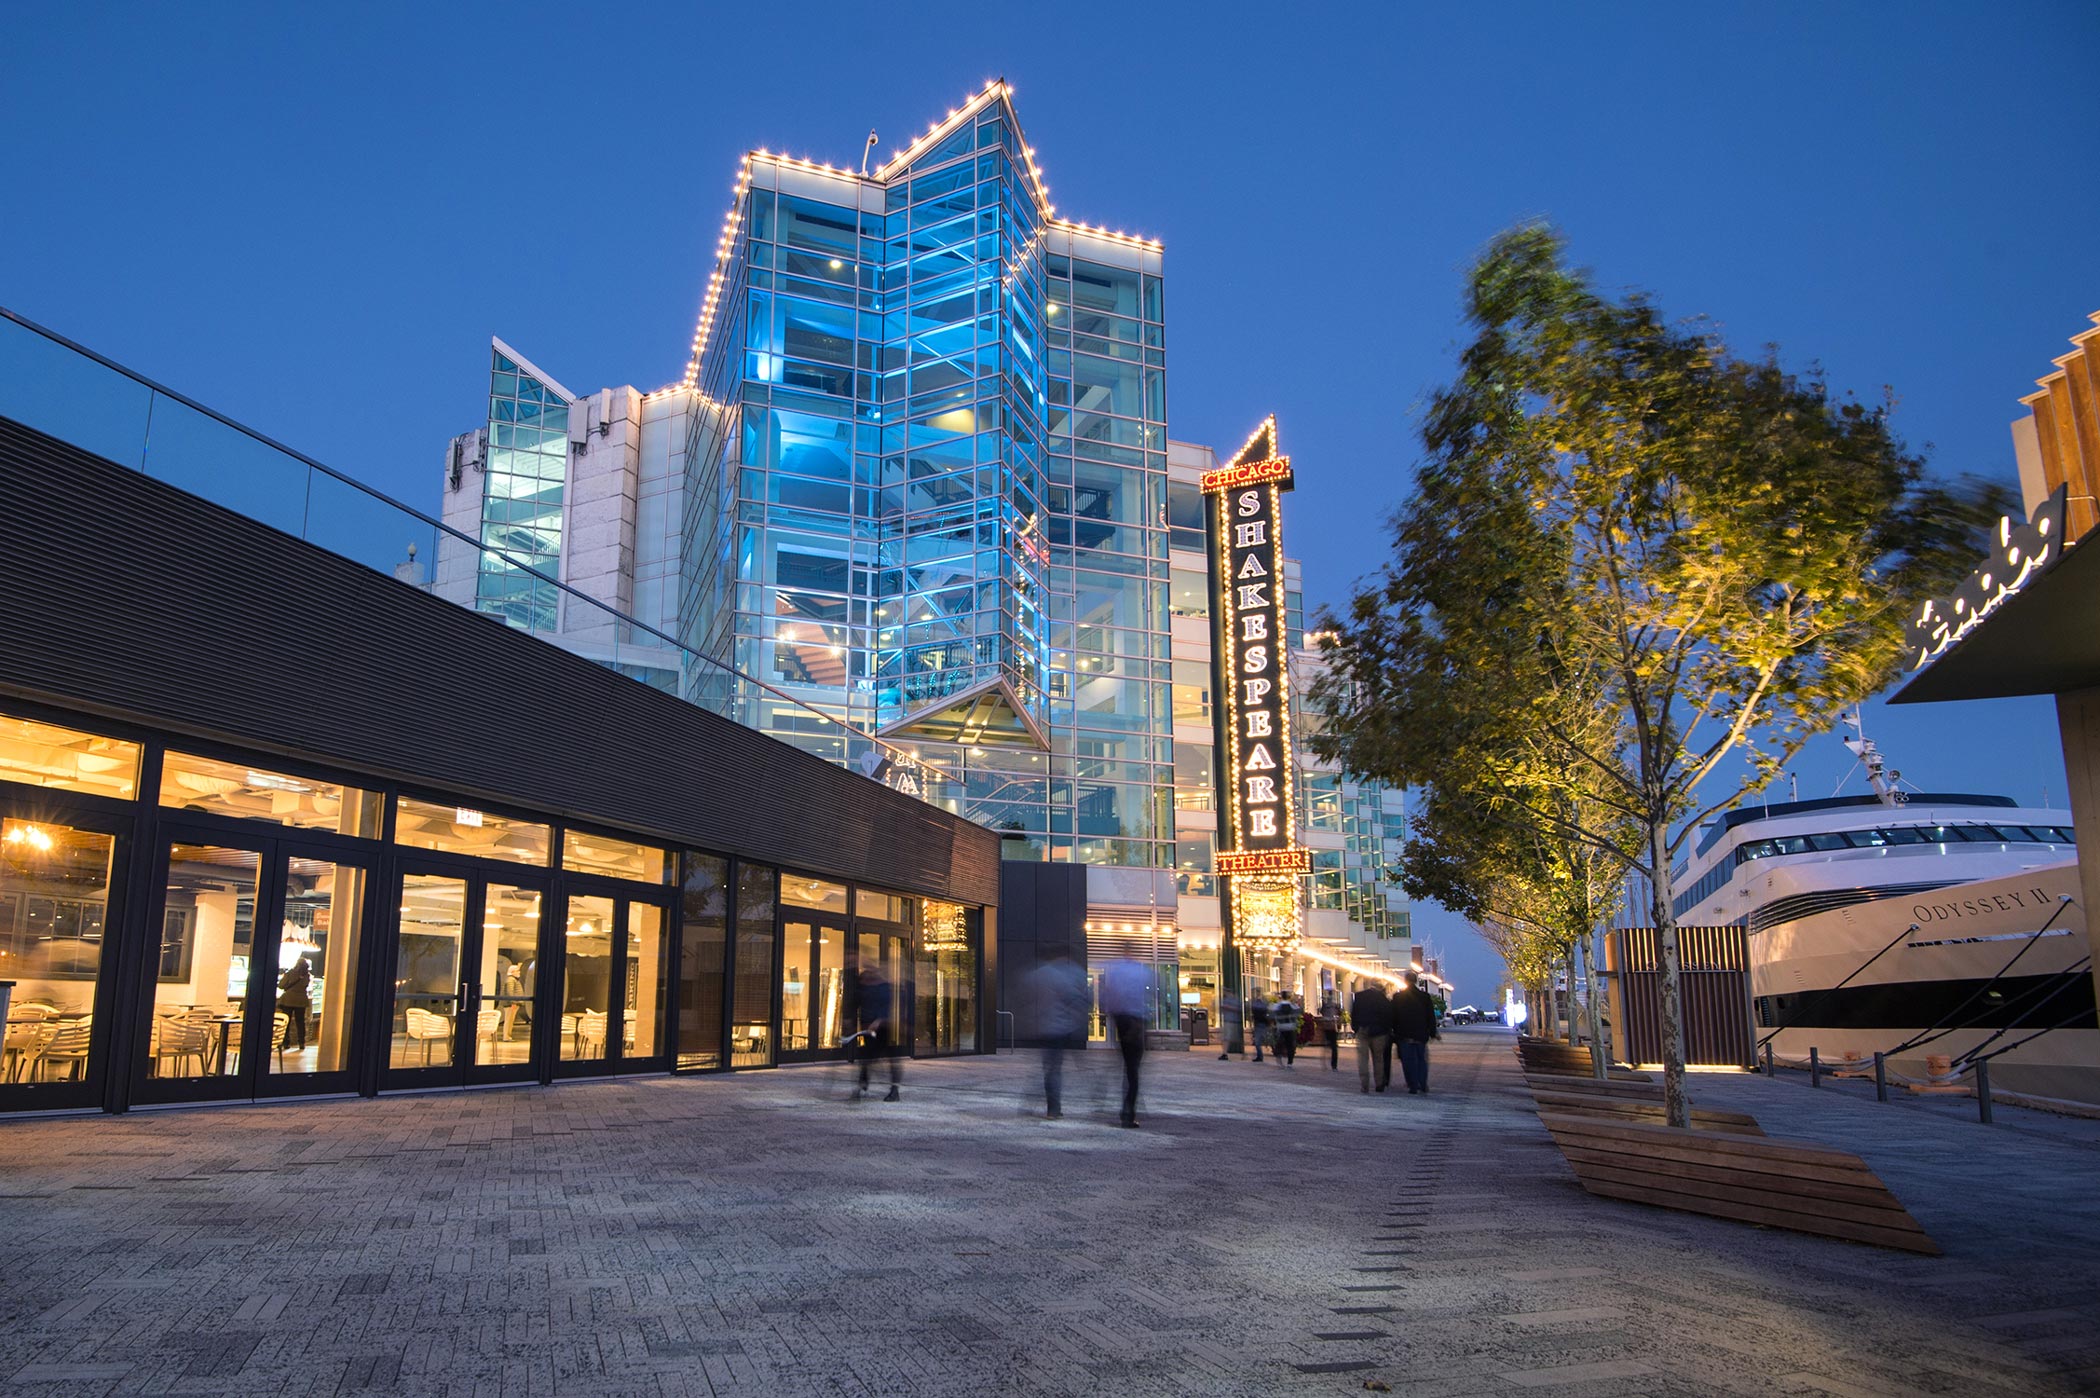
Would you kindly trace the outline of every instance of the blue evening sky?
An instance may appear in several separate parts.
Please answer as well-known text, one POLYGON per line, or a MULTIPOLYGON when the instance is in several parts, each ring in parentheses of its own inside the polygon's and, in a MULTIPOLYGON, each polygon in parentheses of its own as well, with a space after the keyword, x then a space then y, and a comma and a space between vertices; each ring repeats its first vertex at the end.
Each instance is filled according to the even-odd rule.
MULTIPOLYGON (((0 60, 0 303, 423 508, 435 510, 443 443, 484 416, 487 336, 498 333, 575 390, 677 378, 740 152, 759 145, 850 165, 872 125, 892 150, 993 76, 1006 76, 1063 214, 1164 239, 1167 252, 1172 433, 1229 447, 1272 410, 1300 472, 1286 530, 1315 602, 1338 602, 1382 554, 1382 515, 1406 493, 1417 405, 1452 368, 1462 270, 1496 230, 1549 217, 1607 285, 1648 287, 1672 315, 1706 314, 1745 349, 1775 341, 1791 365, 1823 364, 1834 387, 1899 397, 1899 429, 1942 469, 2011 476, 2015 403, 2100 304, 2090 259, 2100 200, 2088 143, 2100 114, 2100 5, 2063 4, 1250 5, 1153 5, 435 6, 39 5, 16 10, 0 60)), ((1869 711, 1869 730, 1920 785, 2066 799, 2051 706, 2031 700, 1869 711)), ((1492 993, 1496 963, 1447 914, 1423 908, 1417 926, 1443 948, 1465 999, 1492 993)), ((1802 796, 1830 794, 1851 760, 1832 736, 1799 765, 1802 796)))

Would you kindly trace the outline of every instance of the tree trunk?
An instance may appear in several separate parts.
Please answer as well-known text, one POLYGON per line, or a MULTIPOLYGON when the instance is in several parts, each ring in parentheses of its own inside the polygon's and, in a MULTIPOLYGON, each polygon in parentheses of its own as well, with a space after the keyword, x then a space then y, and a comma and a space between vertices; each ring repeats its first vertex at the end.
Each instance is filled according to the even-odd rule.
POLYGON ((1649 824, 1652 916, 1658 951, 1658 997, 1664 1073, 1666 1119, 1669 1125, 1688 1129, 1690 1111, 1685 1082, 1685 1043, 1680 989, 1680 956, 1673 905, 1674 895, 1663 821, 1649 824))
POLYGON ((1589 1003, 1589 1025, 1592 1042, 1593 1072, 1595 1077, 1601 1080, 1608 1077, 1610 1056, 1603 1032, 1602 1000, 1603 994, 1597 956, 1599 935, 1593 926, 1588 934, 1585 950, 1589 1003))

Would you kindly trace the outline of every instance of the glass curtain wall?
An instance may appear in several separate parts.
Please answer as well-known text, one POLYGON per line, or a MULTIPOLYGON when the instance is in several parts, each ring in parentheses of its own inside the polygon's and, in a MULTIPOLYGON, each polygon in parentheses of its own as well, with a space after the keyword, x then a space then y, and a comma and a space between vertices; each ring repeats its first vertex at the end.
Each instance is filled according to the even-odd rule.
MULTIPOLYGON (((1110 265, 1122 248, 1046 223, 1029 182, 1030 152, 1004 97, 978 103, 887 180, 810 172, 768 157, 754 158, 699 379, 701 394, 732 420, 716 451, 689 451, 682 630, 688 643, 862 728, 884 729, 989 679, 1004 680, 1050 744, 921 745, 930 761, 963 777, 959 789, 926 793, 1028 843, 1036 856, 1169 869, 1173 855, 1164 302, 1155 254, 1129 249, 1129 265, 1110 265)), ((751 694, 733 716, 791 741, 824 742, 775 701, 751 694)))
MULTIPOLYGON (((563 504, 569 457, 569 415, 573 401, 560 387, 547 383, 498 349, 492 349, 488 452, 482 513, 482 544, 551 577, 558 576, 563 504)), ((558 593, 552 582, 535 576, 487 552, 481 556, 475 608, 501 616, 510 624, 526 630, 551 633, 558 630, 558 593)))

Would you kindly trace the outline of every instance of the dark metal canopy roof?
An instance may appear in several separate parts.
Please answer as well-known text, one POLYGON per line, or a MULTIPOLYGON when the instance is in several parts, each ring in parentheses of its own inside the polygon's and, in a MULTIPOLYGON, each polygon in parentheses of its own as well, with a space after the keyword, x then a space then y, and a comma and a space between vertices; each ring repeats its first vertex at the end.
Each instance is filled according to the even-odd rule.
POLYGON ((1950 649, 1915 674, 1889 701, 1897 704, 2044 694, 2060 694, 2100 686, 2100 531, 2084 546, 2071 548, 2063 560, 2010 597, 1950 649))

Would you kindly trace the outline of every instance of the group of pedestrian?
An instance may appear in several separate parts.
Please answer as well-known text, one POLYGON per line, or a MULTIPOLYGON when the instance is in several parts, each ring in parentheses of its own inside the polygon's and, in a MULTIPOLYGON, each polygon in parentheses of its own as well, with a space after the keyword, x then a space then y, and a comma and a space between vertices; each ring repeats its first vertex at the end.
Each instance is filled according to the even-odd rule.
MULTIPOLYGON (((1063 1117, 1064 1062, 1069 1050, 1085 1048, 1091 1003, 1086 974, 1076 961, 1060 956, 1043 964, 1030 974, 1030 999, 1043 1049, 1044 1091, 1048 1119, 1063 1117)), ((1102 971, 1099 986, 1100 1009, 1123 1065, 1123 1090, 1118 1123, 1122 1128, 1137 1129, 1140 1076, 1153 1000, 1150 970, 1136 961, 1125 959, 1109 963, 1102 971)))
POLYGON ((1405 1085, 1410 1094, 1426 1094, 1428 1069, 1427 1044, 1438 1036, 1435 1003, 1417 977, 1408 977, 1390 997, 1375 980, 1355 993, 1350 1004, 1350 1019, 1355 1029, 1360 1092, 1386 1092, 1390 1083, 1392 1053, 1397 1047, 1405 1085))

